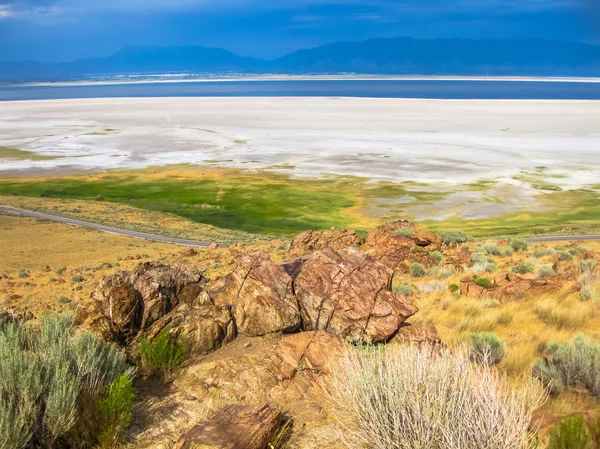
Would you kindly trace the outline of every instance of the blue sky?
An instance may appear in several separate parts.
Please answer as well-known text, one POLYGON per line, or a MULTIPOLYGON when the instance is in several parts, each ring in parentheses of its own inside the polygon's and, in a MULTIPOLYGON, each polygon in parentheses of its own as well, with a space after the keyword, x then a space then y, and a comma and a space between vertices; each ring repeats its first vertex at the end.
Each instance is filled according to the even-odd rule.
POLYGON ((547 38, 600 44, 600 0, 296 0, 0 0, 0 60, 18 60, 65 61, 79 58, 108 55, 124 47, 134 45, 202 45, 223 47, 243 55, 273 58, 294 50, 341 40, 361 40, 374 37, 410 36, 417 38, 461 37, 468 38, 547 38))

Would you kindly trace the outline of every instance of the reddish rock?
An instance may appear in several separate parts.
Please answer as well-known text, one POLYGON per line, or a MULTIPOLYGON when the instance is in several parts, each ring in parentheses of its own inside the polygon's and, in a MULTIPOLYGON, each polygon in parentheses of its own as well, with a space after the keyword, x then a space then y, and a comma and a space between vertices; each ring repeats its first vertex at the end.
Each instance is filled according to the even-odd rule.
POLYGON ((461 296, 483 297, 501 300, 509 298, 512 299, 520 299, 528 295, 540 295, 555 292, 570 284, 571 288, 578 288, 574 279, 563 276, 554 276, 538 279, 529 279, 523 278, 511 273, 497 275, 491 279, 492 282, 488 288, 476 284, 476 280, 470 277, 461 278, 460 287, 461 296))
POLYGON ((400 325, 418 310, 405 296, 389 291, 393 271, 352 248, 337 252, 326 250, 315 253, 303 264, 294 282, 294 289, 301 309, 304 327, 308 330, 325 330, 350 341, 383 342, 397 331, 400 325))
POLYGON ((404 323, 400 328, 398 332, 389 342, 391 344, 415 344, 419 346, 426 344, 426 345, 437 346, 443 345, 442 341, 438 334, 437 329, 432 325, 414 326, 407 323, 404 323))
POLYGON ((342 356, 344 345, 342 341, 337 337, 325 331, 316 331, 312 332, 303 332, 285 337, 279 344, 280 350, 280 356, 284 362, 293 367, 301 367, 301 369, 309 372, 313 375, 327 375, 330 371, 330 363, 342 356))
POLYGON ((280 424, 280 415, 278 411, 269 407, 268 405, 256 406, 231 405, 221 409, 205 422, 197 425, 184 435, 180 439, 172 449, 266 449, 272 439, 280 424))
POLYGON ((307 231, 300 234, 291 241, 290 250, 294 255, 305 255, 320 250, 328 248, 332 250, 339 250, 351 247, 359 247, 365 243, 365 239, 357 234, 356 231, 342 228, 338 229, 332 228, 331 230, 315 231, 307 231))
POLYGON ((292 332, 299 328, 301 321, 299 309, 292 288, 292 279, 282 267, 273 263, 267 253, 261 252, 243 256, 233 271, 225 277, 220 288, 209 292, 217 305, 232 305, 236 326, 239 333, 248 336, 258 336, 276 332, 292 332))

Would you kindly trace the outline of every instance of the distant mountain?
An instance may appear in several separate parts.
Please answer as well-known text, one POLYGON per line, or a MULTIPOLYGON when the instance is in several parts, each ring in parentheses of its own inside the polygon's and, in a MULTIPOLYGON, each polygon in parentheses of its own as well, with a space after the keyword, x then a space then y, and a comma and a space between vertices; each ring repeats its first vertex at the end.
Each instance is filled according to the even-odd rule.
POLYGON ((477 40, 455 39, 420 40, 409 38, 396 38, 392 39, 376 39, 360 42, 342 42, 326 45, 316 48, 298 51, 273 61, 274 68, 282 71, 301 73, 311 72, 318 73, 329 73, 350 72, 375 74, 504 75, 553 75, 600 76, 600 47, 583 44, 540 40, 477 40))
POLYGON ((416 75, 498 75, 581 76, 600 76, 600 47, 585 44, 539 40, 477 40, 455 39, 419 40, 410 38, 376 39, 360 42, 341 42, 298 51, 272 61, 240 56, 220 48, 192 47, 133 47, 124 49, 109 57, 88 59, 65 63, 13 62, 0 62, 0 80, 43 80, 92 76, 124 74, 181 73, 244 73, 320 74, 349 73, 416 75))

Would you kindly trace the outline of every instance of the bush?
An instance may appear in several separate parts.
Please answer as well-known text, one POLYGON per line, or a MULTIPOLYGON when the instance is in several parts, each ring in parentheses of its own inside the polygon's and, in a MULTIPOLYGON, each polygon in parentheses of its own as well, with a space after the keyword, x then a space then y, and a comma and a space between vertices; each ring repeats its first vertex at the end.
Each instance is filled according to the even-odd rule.
POLYGON ((420 292, 427 294, 429 293, 442 291, 446 291, 447 287, 445 283, 441 281, 432 281, 418 286, 420 292))
POLYGON ((66 267, 61 267, 61 268, 56 271, 56 272, 58 275, 62 275, 67 269, 66 267))
POLYGON ((395 236, 405 238, 411 237, 413 234, 413 230, 405 228, 401 228, 403 229, 399 229, 395 232, 395 236))
POLYGON ((490 279, 486 278, 478 278, 474 281, 476 285, 487 289, 488 288, 492 285, 492 281, 490 279))
POLYGON ((452 293, 458 293, 460 291, 460 287, 456 284, 450 284, 448 287, 449 291, 452 293))
POLYGON ((473 359, 478 363, 488 365, 493 365, 499 363, 504 358, 505 352, 505 348, 504 341, 493 333, 489 332, 482 332, 478 333, 473 333, 468 336, 468 339, 472 354, 473 359))
POLYGON ((513 255, 513 249, 509 246, 499 246, 491 243, 487 243, 482 247, 485 252, 489 255, 493 255, 503 257, 509 257, 513 255))
POLYGON ((555 255, 557 251, 553 248, 547 248, 539 247, 534 250, 534 257, 539 258, 550 255, 555 255))
POLYGON ((560 251, 558 254, 558 259, 561 261, 569 261, 573 260, 573 256, 569 253, 565 251, 560 251))
POLYGON ((542 266, 539 270, 539 277, 541 278, 553 276, 555 273, 553 267, 550 265, 544 265, 546 266, 542 266))
POLYGON ((425 276, 426 272, 424 266, 418 263, 412 263, 410 266, 410 272, 413 277, 421 277, 425 276))
POLYGON ((472 363, 464 350, 441 349, 433 351, 431 347, 394 346, 347 348, 341 361, 333 366, 330 378, 334 413, 339 431, 344 437, 345 446, 351 449, 408 449, 417 448, 446 449, 472 449, 495 448, 526 449, 529 438, 528 429, 533 411, 544 401, 544 392, 533 379, 524 382, 518 390, 510 386, 505 375, 488 367, 472 363))
POLYGON ((101 423, 102 431, 99 438, 102 447, 109 448, 115 447, 121 441, 122 432, 130 425, 132 418, 131 406, 136 396, 136 391, 133 386, 132 379, 126 375, 121 375, 108 386, 103 393, 99 403, 102 425, 101 423))
POLYGON ((62 297, 58 298, 58 302, 62 304, 67 304, 71 302, 71 301, 68 297, 64 296, 60 296, 62 297))
POLYGON ((596 301, 599 299, 598 290, 598 280, 597 276, 589 272, 580 277, 580 299, 583 301, 596 301))
POLYGON ((461 247, 461 251, 468 251, 470 248, 471 247, 467 244, 463 244, 461 247))
POLYGON ((430 275, 442 278, 448 278, 457 274, 456 270, 452 268, 445 268, 437 266, 432 268, 429 272, 430 275))
POLYGON ((78 344, 81 334, 73 334, 73 322, 70 316, 53 314, 40 317, 38 329, 15 323, 0 322, 0 447, 11 448, 42 447, 48 448, 61 447, 80 447, 82 443, 93 444, 99 435, 89 435, 99 417, 94 412, 98 397, 91 386, 91 379, 98 379, 98 386, 103 388, 118 376, 125 375, 131 378, 134 372, 125 364, 125 355, 117 351, 96 337, 105 357, 96 353, 90 354, 90 347, 78 344), (82 370, 86 365, 90 370, 82 370), (111 359, 107 365, 107 357, 111 359))
POLYGON ((165 381, 171 380, 179 367, 187 357, 187 349, 184 343, 181 339, 174 339, 169 333, 167 328, 161 332, 154 340, 150 341, 144 338, 141 339, 139 351, 143 368, 150 374, 156 375, 165 381))
POLYGON ((443 232, 439 235, 442 237, 444 243, 449 244, 454 244, 465 243, 472 240, 465 232, 458 230, 460 231, 455 231, 443 232))
POLYGON ((591 436, 586 427, 585 421, 582 416, 573 416, 560 422, 554 427, 549 430, 548 449, 595 449, 598 447, 593 444, 591 436))
POLYGON ((521 274, 532 273, 534 269, 534 267, 533 263, 527 261, 523 261, 513 267, 512 270, 514 273, 521 274))
POLYGON ((572 342, 554 343, 549 343, 544 357, 536 360, 534 367, 534 375, 549 386, 553 393, 561 393, 565 388, 578 387, 585 388, 596 397, 600 397, 600 343, 589 339, 583 336, 577 336, 572 342))
POLYGON ((29 274, 25 269, 21 269, 18 274, 19 278, 29 278, 29 274))
POLYGON ((569 250, 569 253, 574 256, 585 254, 589 251, 585 248, 580 246, 569 250))
POLYGON ((493 273, 497 271, 497 265, 496 261, 490 258, 486 258, 486 260, 481 260, 475 263, 473 267, 473 272, 478 273, 493 273))
POLYGON ((597 261, 594 259, 588 259, 580 261, 579 265, 579 269, 580 273, 583 273, 591 271, 597 264, 597 261))
POLYGON ((393 287, 393 291, 399 293, 400 293, 405 296, 408 297, 412 296, 414 292, 412 287, 406 284, 400 284, 402 285, 397 285, 393 287))
POLYGON ((528 246, 527 242, 523 239, 515 238, 517 239, 512 239, 510 240, 510 244, 512 248, 515 252, 522 251, 527 251, 528 247, 528 246))
POLYGON ((441 262, 443 259, 443 255, 441 252, 437 251, 432 251, 434 252, 430 252, 429 254, 432 258, 438 262, 441 262))
POLYGON ((75 275, 71 277, 71 281, 77 283, 83 282, 85 279, 80 275, 75 275))

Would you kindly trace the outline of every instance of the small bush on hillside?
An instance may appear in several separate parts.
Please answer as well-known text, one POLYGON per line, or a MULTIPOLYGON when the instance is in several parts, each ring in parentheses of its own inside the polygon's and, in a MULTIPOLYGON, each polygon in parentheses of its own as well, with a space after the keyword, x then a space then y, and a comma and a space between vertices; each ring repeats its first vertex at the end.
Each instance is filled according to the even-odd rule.
POLYGON ((18 274, 19 278, 27 278, 29 277, 29 273, 24 269, 21 269, 18 274))
POLYGON ((143 368, 150 374, 156 375, 166 381, 171 380, 187 356, 187 349, 184 343, 181 339, 174 339, 168 332, 168 330, 163 330, 154 340, 150 341, 144 338, 141 339, 139 351, 143 368))
POLYGON ((97 337, 83 337, 84 333, 74 335, 72 318, 67 315, 44 315, 39 321, 39 330, 16 323, 0 322, 0 447, 11 448, 42 447, 46 448, 65 447, 79 447, 83 444, 93 444, 98 436, 93 430, 99 417, 94 414, 98 398, 97 391, 110 383, 119 376, 125 375, 131 378, 134 372, 125 363, 125 355, 109 346, 97 337), (96 346, 103 349, 99 352, 93 350, 94 346, 80 344, 81 338, 96 340, 96 346))
POLYGON ((589 251, 585 248, 580 246, 569 250, 569 253, 574 256, 581 255, 586 253, 589 251))
POLYGON ((533 263, 527 261, 523 261, 513 267, 512 270, 515 273, 519 274, 523 274, 532 273, 535 267, 534 267, 533 263))
POLYGON ((470 248, 471 247, 467 244, 463 244, 461 247, 461 251, 468 251, 470 248))
POLYGON ((411 229, 403 228, 402 229, 398 229, 395 233, 395 236, 405 238, 411 237, 413 235, 413 231, 411 229))
POLYGON ((573 256, 569 253, 565 251, 560 251, 558 254, 558 259, 561 261, 569 261, 573 260, 573 256))
POLYGON ((544 357, 536 360, 534 367, 534 375, 543 382, 549 385, 553 393, 561 393, 565 388, 578 387, 583 387, 596 397, 600 397, 600 343, 589 339, 583 336, 577 336, 572 342, 554 343, 549 343, 544 357))
POLYGON ((122 432, 130 425, 132 418, 131 408, 136 396, 136 391, 133 386, 132 379, 126 375, 122 375, 116 379, 109 385, 105 389, 100 400, 99 405, 103 430, 99 437, 100 444, 105 448, 114 448, 120 441, 122 436, 122 432))
POLYGON ((418 286, 419 291, 426 294, 434 292, 446 291, 447 287, 445 283, 440 281, 432 281, 418 286))
POLYGON ((61 267, 61 268, 56 271, 56 272, 58 275, 62 275, 67 269, 66 267, 61 267))
POLYGON ((550 248, 539 247, 534 250, 534 256, 537 258, 545 257, 546 256, 553 255, 557 254, 555 249, 550 247, 550 248))
POLYGON ((527 242, 523 239, 516 238, 510 240, 510 244, 513 250, 517 252, 520 251, 527 251, 528 247, 528 246, 527 242))
POLYGON ((410 266, 410 272, 413 277, 421 277, 425 276, 426 272, 424 266, 418 263, 412 263, 410 266))
POLYGON ((486 278, 478 278, 474 281, 476 285, 487 289, 488 288, 492 285, 492 281, 490 279, 486 278))
POLYGON ((524 381, 518 389, 511 387, 505 375, 491 368, 473 363, 466 351, 448 349, 434 350, 430 347, 395 346, 347 348, 341 361, 331 367, 330 386, 336 425, 344 438, 344 445, 350 449, 410 449, 417 448, 440 449, 476 449, 493 448, 526 449, 530 438, 528 429, 533 411, 540 406, 545 398, 543 389, 533 380, 524 381))
POLYGON ((468 336, 468 339, 472 354, 473 359, 478 363, 488 365, 493 365, 498 363, 505 357, 505 345, 503 340, 491 332, 482 332, 478 333, 473 333, 468 336))
POLYGON ((598 447, 593 444, 592 438, 588 430, 583 416, 574 416, 566 419, 560 422, 554 427, 549 430, 548 439, 548 449, 595 449, 598 447))
POLYGON ((597 301, 600 297, 598 290, 598 284, 599 284, 597 276, 589 272, 580 277, 580 299, 583 301, 597 301))
POLYGON ((555 273, 553 267, 550 265, 544 265, 546 266, 542 266, 539 270, 539 276, 540 278, 549 277, 555 275, 555 273))
POLYGON ((83 276, 79 275, 75 275, 71 277, 71 281, 77 283, 83 282, 84 280, 83 276))
POLYGON ((584 273, 590 271, 597 265, 597 261, 594 259, 588 259, 580 261, 579 265, 579 269, 580 273, 584 273))
POLYGON ((442 238, 444 243, 449 244, 456 244, 465 243, 472 240, 465 232, 458 230, 460 231, 455 231, 443 232, 440 234, 442 238))
POLYGON ((437 277, 444 278, 444 279, 453 276, 457 273, 455 269, 451 268, 446 268, 435 266, 437 267, 432 267, 430 271, 430 275, 437 277))
POLYGON ((437 251, 432 251, 434 252, 430 252, 429 254, 432 258, 438 262, 441 262, 443 259, 443 255, 441 252, 437 251))
POLYGON ((456 284, 450 284, 448 287, 449 291, 452 293, 458 293, 460 291, 460 287, 456 284))
POLYGON ((482 247, 485 252, 489 255, 493 255, 501 257, 509 257, 513 255, 513 249, 509 246, 499 246, 491 243, 487 243, 482 247))
POLYGON ((397 285, 393 287, 393 291, 401 294, 407 297, 409 297, 413 295, 413 289, 410 285, 404 284, 400 284, 402 285, 397 285))
POLYGON ((473 271, 476 273, 492 273, 497 271, 497 262, 493 259, 481 253, 477 253, 482 255, 477 257, 476 256, 475 264, 473 267, 473 271))

